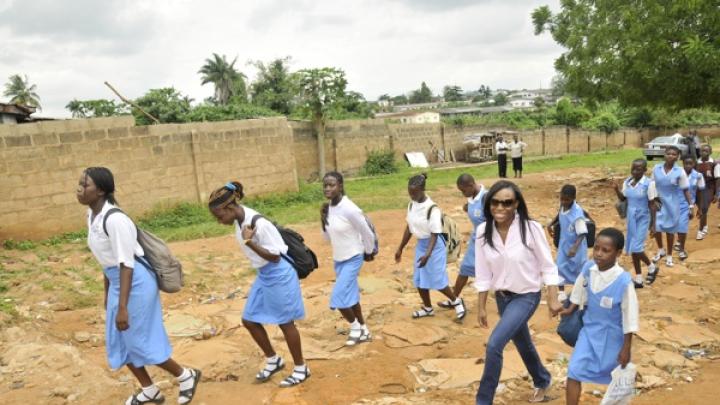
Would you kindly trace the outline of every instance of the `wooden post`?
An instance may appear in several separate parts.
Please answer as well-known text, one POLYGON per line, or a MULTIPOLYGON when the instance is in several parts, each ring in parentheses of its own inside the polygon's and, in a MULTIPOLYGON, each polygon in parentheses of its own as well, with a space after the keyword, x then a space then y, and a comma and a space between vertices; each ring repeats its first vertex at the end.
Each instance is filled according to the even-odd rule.
POLYGON ((545 155, 546 153, 546 134, 544 126, 541 131, 541 155, 545 155))
POLYGON ((569 154, 570 152, 570 128, 566 126, 566 153, 569 154))
POLYGON ((197 130, 191 130, 191 150, 193 166, 193 173, 195 177, 196 194, 198 202, 202 204, 204 199, 204 193, 201 191, 205 189, 204 176, 201 165, 198 161, 199 161, 198 155, 199 143, 197 134, 197 130))

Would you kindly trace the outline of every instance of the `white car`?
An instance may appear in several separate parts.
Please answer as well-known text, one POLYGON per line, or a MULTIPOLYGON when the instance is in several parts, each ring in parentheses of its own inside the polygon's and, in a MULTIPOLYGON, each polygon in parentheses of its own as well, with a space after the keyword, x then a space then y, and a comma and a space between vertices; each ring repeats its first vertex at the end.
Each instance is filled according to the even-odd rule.
POLYGON ((690 142, 687 138, 680 134, 670 135, 657 137, 645 145, 643 152, 647 159, 652 161, 655 157, 664 158, 665 150, 667 146, 675 146, 680 149, 681 153, 680 159, 690 156, 689 152, 688 143, 690 142))

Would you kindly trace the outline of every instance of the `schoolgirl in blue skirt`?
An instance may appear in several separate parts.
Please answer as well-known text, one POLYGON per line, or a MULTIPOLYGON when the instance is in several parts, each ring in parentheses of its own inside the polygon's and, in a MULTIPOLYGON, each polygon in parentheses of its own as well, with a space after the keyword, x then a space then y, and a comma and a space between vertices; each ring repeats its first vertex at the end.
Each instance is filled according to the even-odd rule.
POLYGON ((647 162, 643 159, 637 159, 632 162, 631 169, 631 176, 624 180, 621 189, 617 183, 613 183, 616 194, 621 201, 627 201, 627 212, 626 219, 627 227, 625 247, 625 252, 631 255, 636 275, 634 281, 635 288, 643 288, 643 279, 641 265, 641 261, 648 266, 648 285, 655 281, 656 267, 650 260, 645 252, 645 243, 654 217, 650 210, 655 207, 652 202, 656 197, 655 185, 652 180, 645 176, 647 169, 647 162))
POLYGON ((409 181, 408 188, 408 193, 411 199, 407 215, 407 225, 400 245, 395 254, 396 264, 401 261, 403 250, 413 235, 417 238, 414 259, 414 270, 413 281, 421 298, 423 305, 421 309, 414 311, 412 315, 415 319, 435 315, 430 298, 430 290, 438 290, 448 298, 456 311, 456 320, 461 321, 465 316, 466 312, 464 301, 456 296, 450 287, 447 272, 447 254, 445 241, 442 235, 442 219, 440 210, 426 194, 425 189, 427 175, 423 173, 412 177, 409 181))
MULTIPOLYGON (((467 200, 462 209, 466 212, 472 225, 472 230, 469 237, 465 254, 461 263, 453 290, 454 294, 459 297, 463 289, 468 281, 469 277, 475 277, 475 248, 476 230, 479 225, 485 222, 485 218, 483 209, 484 199, 487 192, 481 184, 476 183, 475 179, 469 174, 461 174, 458 178, 456 184, 458 189, 467 200)), ((439 306, 445 308, 453 308, 452 303, 447 300, 438 303, 439 306)))
MULTIPOLYGON (((561 302, 565 300, 564 285, 573 284, 587 259, 587 228, 584 210, 576 201, 577 192, 575 186, 567 184, 561 188, 560 197, 560 210, 558 216, 560 235, 556 261, 561 281, 559 286, 561 302)), ((552 236, 554 231, 552 225, 547 228, 552 236)))
POLYGON ((321 209, 321 223, 324 237, 332 244, 334 265, 336 276, 335 285, 330 298, 330 308, 339 310, 344 318, 351 324, 346 345, 351 346, 370 341, 371 335, 363 316, 360 301, 360 288, 358 282, 358 276, 364 261, 372 261, 377 253, 375 235, 362 211, 344 193, 344 178, 339 172, 328 172, 323 178, 323 187, 324 195, 330 201, 321 209))
POLYGON ((678 257, 682 260, 687 259, 688 255, 685 246, 690 220, 694 217, 693 206, 697 205, 698 208, 697 213, 698 219, 702 214, 701 208, 703 205, 703 192, 706 186, 704 176, 695 170, 696 165, 696 161, 693 157, 688 157, 683 160, 683 168, 688 179, 688 189, 690 201, 680 198, 680 213, 678 233, 678 242, 677 246, 678 252, 678 257))
POLYGON ((606 228, 598 234, 593 251, 594 263, 588 263, 577 279, 570 298, 571 305, 559 313, 569 315, 580 306, 584 306, 583 325, 569 363, 566 390, 566 403, 572 405, 578 404, 581 391, 581 383, 609 384, 611 380, 611 372, 619 365, 624 368, 631 360, 632 335, 639 330, 639 305, 631 277, 617 262, 622 252, 624 241, 622 232, 613 228, 606 228))
POLYGON ((684 170, 675 165, 680 155, 680 150, 674 146, 668 146, 665 152, 665 163, 656 165, 652 174, 657 193, 655 215, 655 239, 659 249, 652 261, 656 263, 667 255, 666 266, 673 267, 672 252, 674 236, 680 229, 680 220, 681 200, 685 199, 688 204, 691 200, 688 190, 689 186, 687 175, 684 170), (662 236, 664 232, 666 236, 668 251, 664 250, 662 236))
POLYGON ((266 356, 266 365, 256 376, 256 380, 260 382, 268 381, 273 375, 284 368, 285 362, 274 350, 263 324, 278 324, 282 332, 295 363, 294 372, 280 383, 280 387, 290 387, 301 383, 311 376, 302 354, 300 335, 294 321, 303 319, 305 314, 299 279, 286 254, 288 249, 276 227, 256 211, 239 203, 244 196, 242 183, 233 181, 214 191, 210 196, 209 209, 219 222, 226 225, 235 225, 236 237, 243 252, 257 271, 257 277, 250 290, 243 314, 242 323, 266 356))
POLYGON ((137 243, 137 228, 128 216, 120 212, 107 216, 108 211, 116 207, 114 178, 110 170, 103 167, 90 167, 83 172, 79 181, 76 196, 80 203, 88 206, 88 246, 104 270, 106 325, 106 346, 108 362, 111 368, 116 369, 127 366, 143 388, 127 398, 126 405, 134 405, 165 402, 165 397, 149 376, 146 366, 156 365, 177 377, 179 387, 178 404, 188 404, 193 400, 201 375, 200 370, 182 367, 171 358, 172 349, 163 324, 161 304, 157 282, 154 274, 145 263, 143 248, 137 243))

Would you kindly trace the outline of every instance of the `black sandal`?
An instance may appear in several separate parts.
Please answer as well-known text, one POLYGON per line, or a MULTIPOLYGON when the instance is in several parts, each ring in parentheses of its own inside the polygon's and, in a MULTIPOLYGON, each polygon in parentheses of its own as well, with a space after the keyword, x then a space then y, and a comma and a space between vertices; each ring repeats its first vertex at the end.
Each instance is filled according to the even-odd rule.
POLYGON ((179 404, 185 405, 191 403, 192 401, 201 377, 201 371, 198 369, 191 369, 191 376, 179 382, 181 383, 186 381, 190 378, 193 378, 193 386, 188 389, 179 391, 178 400, 179 404), (180 402, 182 398, 187 398, 187 402, 180 402))
POLYGON ((159 390, 153 398, 149 398, 144 392, 143 390, 139 390, 139 391, 132 395, 130 405, 154 404, 162 404, 165 402, 165 398, 159 390), (138 397, 142 395, 149 399, 145 400, 140 400, 138 397))
POLYGON ((446 309, 450 309, 454 308, 454 306, 450 300, 446 300, 444 301, 439 301, 437 305, 442 308, 446 309))
POLYGON ((265 382, 269 380, 274 374, 284 369, 285 364, 282 358, 278 356, 277 360, 273 362, 266 362, 265 368, 256 374, 256 380, 259 382, 265 382), (271 370, 267 366, 274 366, 275 368, 271 370))

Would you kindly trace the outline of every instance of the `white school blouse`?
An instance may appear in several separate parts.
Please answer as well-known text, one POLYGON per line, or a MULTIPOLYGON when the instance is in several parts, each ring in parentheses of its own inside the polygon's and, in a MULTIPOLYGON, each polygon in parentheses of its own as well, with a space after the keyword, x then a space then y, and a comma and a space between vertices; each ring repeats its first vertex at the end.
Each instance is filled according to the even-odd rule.
MULTIPOLYGON (((639 329, 639 306, 635 288, 633 283, 629 283, 624 293, 621 305, 623 329, 623 334, 636 333, 639 329)), ((606 288, 616 280, 625 270, 617 264, 613 267, 603 272, 599 271, 598 267, 595 263, 590 269, 590 287, 594 294, 606 288)), ((570 297, 570 301, 579 306, 584 306, 587 302, 587 292, 585 287, 583 287, 585 280, 581 273, 576 280, 570 297)))
POLYGON ((427 216, 428 210, 434 203, 430 198, 426 196, 426 200, 422 203, 418 203, 414 201, 411 202, 406 218, 411 234, 418 239, 427 239, 434 233, 442 233, 442 225, 441 212, 439 207, 433 208, 429 220, 427 216))
POLYGON ((648 189, 647 193, 648 201, 651 201, 657 198, 657 193, 656 189, 655 182, 646 176, 643 176, 634 186, 630 184, 632 181, 632 177, 630 178, 631 182, 624 181, 621 192, 624 195, 626 195, 626 191, 629 187, 635 189, 638 185, 643 184, 648 184, 648 189))
POLYGON ((330 242, 333 250, 333 260, 338 261, 344 261, 360 254, 371 254, 374 249, 375 237, 366 220, 361 209, 345 195, 338 204, 329 206, 328 221, 324 235, 330 242))
POLYGON ((89 248, 101 266, 105 268, 123 265, 130 268, 134 268, 134 256, 144 256, 144 251, 137 241, 137 229, 133 222, 128 216, 121 213, 115 213, 109 216, 106 224, 108 236, 103 229, 103 221, 107 211, 116 206, 106 201, 100 213, 93 219, 92 210, 88 208, 88 236, 87 240, 89 248))
MULTIPOLYGON (((274 255, 286 254, 288 249, 276 227, 268 220, 263 217, 258 219, 255 224, 257 230, 252 238, 253 243, 265 249, 270 253, 274 255)), ((260 214, 258 212, 243 205, 245 216, 242 224, 238 224, 238 221, 235 221, 236 238, 243 252, 249 260, 253 268, 259 269, 269 263, 255 252, 251 248, 244 244, 244 240, 242 236, 242 228, 246 226, 250 227, 253 216, 260 214)))

